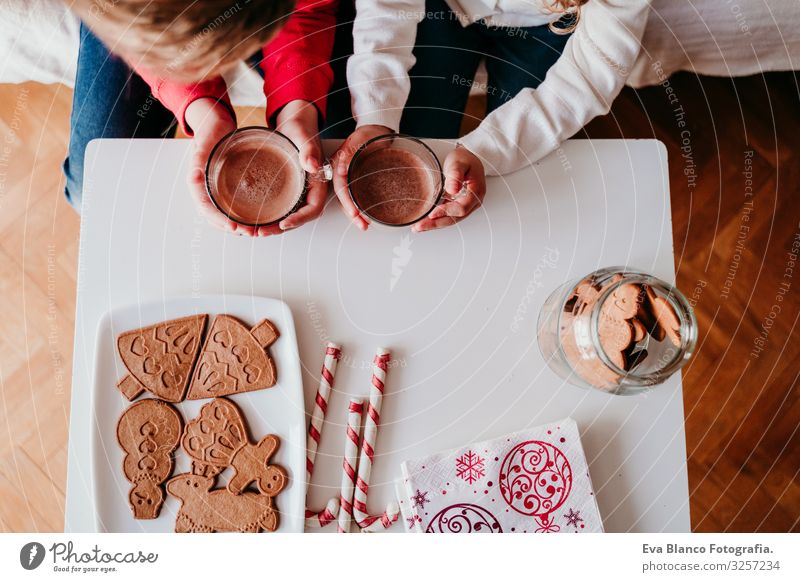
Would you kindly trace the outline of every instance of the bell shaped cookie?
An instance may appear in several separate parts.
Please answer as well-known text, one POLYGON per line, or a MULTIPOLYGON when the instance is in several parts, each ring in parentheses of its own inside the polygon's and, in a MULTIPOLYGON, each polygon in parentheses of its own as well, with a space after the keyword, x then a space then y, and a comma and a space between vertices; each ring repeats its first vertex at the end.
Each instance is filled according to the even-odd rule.
POLYGON ((219 315, 215 319, 209 331, 195 368, 187 398, 191 400, 211 398, 258 390, 274 386, 277 379, 274 361, 267 352, 267 348, 279 338, 279 333, 272 323, 266 319, 251 329, 230 315, 219 315))

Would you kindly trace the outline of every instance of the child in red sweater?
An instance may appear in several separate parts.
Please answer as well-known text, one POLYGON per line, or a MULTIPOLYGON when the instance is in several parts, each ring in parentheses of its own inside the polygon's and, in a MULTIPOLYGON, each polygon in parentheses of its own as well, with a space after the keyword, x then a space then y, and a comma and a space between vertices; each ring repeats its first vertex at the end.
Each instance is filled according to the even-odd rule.
POLYGON ((214 207, 205 191, 204 170, 209 153, 219 139, 237 127, 222 73, 263 47, 257 59, 263 71, 268 123, 289 137, 300 150, 300 163, 306 171, 316 172, 323 161, 318 131, 326 110, 326 98, 334 77, 329 64, 333 47, 338 0, 252 0, 248 2, 173 0, 75 0, 71 6, 82 18, 80 50, 72 112, 69 154, 64 164, 67 199, 79 210, 83 183, 84 150, 89 141, 96 138, 167 137, 174 135, 176 122, 193 138, 194 150, 189 176, 189 187, 200 211, 215 225, 240 234, 264 236, 295 228, 321 215, 328 187, 324 183, 310 184, 305 206, 274 226, 255 228, 234 223, 214 207))

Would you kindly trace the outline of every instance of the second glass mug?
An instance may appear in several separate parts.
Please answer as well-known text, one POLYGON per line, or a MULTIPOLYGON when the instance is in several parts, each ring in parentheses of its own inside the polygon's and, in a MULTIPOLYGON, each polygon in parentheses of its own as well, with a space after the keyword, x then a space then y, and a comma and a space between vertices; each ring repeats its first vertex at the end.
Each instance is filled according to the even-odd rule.
POLYGON ((468 192, 465 184, 455 196, 445 192, 445 179, 440 161, 431 148, 418 138, 399 133, 392 133, 377 136, 363 143, 356 151, 348 167, 347 178, 348 194, 357 209, 371 221, 390 227, 405 227, 413 225, 426 217, 441 203, 455 201, 468 192), (391 152, 382 167, 378 162, 377 168, 369 165, 382 155, 386 158, 387 152, 391 152), (364 195, 361 191, 366 189, 372 191, 364 195))

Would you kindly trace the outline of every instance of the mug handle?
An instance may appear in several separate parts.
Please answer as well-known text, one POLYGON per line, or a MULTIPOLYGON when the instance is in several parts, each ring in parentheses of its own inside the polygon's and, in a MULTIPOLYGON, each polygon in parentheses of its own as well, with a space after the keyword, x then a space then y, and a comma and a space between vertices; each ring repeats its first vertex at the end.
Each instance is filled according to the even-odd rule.
POLYGON ((326 160, 321 167, 317 172, 312 173, 308 173, 308 179, 312 181, 319 182, 328 182, 332 180, 333 174, 333 168, 330 160, 326 160))
POLYGON ((442 194, 442 199, 448 202, 452 202, 457 200, 470 193, 465 180, 462 184, 461 188, 457 194, 453 195, 448 194, 446 191, 442 194))
MULTIPOLYGON (((442 197, 445 201, 450 202, 456 201, 466 195, 469 191, 466 182, 462 182, 462 186, 458 193, 454 195, 450 195, 445 191, 442 197)), ((458 141, 455 146, 456 149, 465 147, 458 141)))

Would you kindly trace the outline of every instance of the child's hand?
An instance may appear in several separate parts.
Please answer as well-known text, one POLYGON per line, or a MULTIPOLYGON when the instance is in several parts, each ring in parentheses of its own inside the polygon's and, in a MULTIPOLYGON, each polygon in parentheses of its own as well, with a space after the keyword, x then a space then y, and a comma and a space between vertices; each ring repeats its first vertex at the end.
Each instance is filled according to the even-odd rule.
POLYGON ((210 98, 201 98, 191 103, 187 108, 185 114, 186 123, 194 132, 193 144, 194 150, 190 165, 188 183, 192 197, 201 215, 205 217, 211 225, 227 231, 255 236, 255 228, 236 224, 215 207, 207 192, 205 182, 206 163, 213 148, 221 138, 236 129, 236 123, 230 112, 225 106, 210 98))
MULTIPOLYGON (((308 101, 296 100, 285 105, 277 115, 277 130, 292 140, 299 150, 300 163, 305 171, 313 174, 321 169, 324 162, 319 132, 317 108, 308 101)), ((279 223, 277 232, 285 231, 296 228, 319 217, 323 212, 328 186, 326 181, 308 180, 308 186, 305 205, 279 223)), ((275 234, 275 227, 263 227, 258 234, 275 234)))
POLYGON ((377 136, 394 133, 390 128, 377 125, 366 125, 357 128, 342 144, 333 158, 334 172, 333 182, 335 191, 344 211, 358 228, 364 231, 368 228, 368 222, 360 213, 350 197, 347 182, 347 174, 350 163, 355 153, 363 143, 377 136))
POLYGON ((478 157, 464 147, 459 145, 446 157, 443 166, 443 172, 445 176, 445 193, 452 199, 438 206, 425 218, 412 227, 412 231, 419 232, 445 227, 456 223, 468 216, 481 205, 486 193, 486 183, 484 169, 482 164, 478 157), (460 195, 462 184, 466 190, 460 195))

